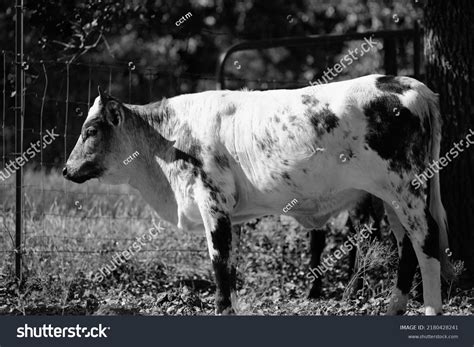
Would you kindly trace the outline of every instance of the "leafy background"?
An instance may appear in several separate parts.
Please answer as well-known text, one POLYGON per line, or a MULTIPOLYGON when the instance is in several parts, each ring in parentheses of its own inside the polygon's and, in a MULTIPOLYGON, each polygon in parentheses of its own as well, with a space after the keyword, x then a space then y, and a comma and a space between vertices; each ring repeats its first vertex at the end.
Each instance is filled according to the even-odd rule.
MULTIPOLYGON (((39 0, 26 2, 24 43, 28 68, 25 72, 25 145, 40 138, 41 132, 55 127, 62 136, 26 165, 24 200, 24 279, 18 283, 14 277, 14 181, 10 179, 0 184, 0 313, 9 314, 211 314, 213 310, 213 293, 215 289, 203 234, 184 234, 170 226, 144 249, 100 284, 90 279, 98 269, 109 263, 115 251, 127 248, 150 228, 157 217, 136 192, 124 186, 108 187, 92 181, 80 186, 64 181, 59 172, 76 139, 99 84, 127 102, 142 103, 179 94, 214 89, 216 69, 224 51, 232 45, 240 41, 321 34, 339 34, 377 30, 411 28, 421 16, 421 1, 290 1, 171 1, 80 1, 39 0), (189 11, 193 16, 178 27, 174 23, 189 11)), ((257 223, 249 223, 244 227, 239 282, 242 314, 380 314, 385 310, 395 272, 394 250, 385 224, 382 242, 365 246, 361 256, 373 255, 370 270, 358 275, 364 279, 362 290, 343 295, 348 284, 347 259, 343 259, 323 279, 323 297, 315 302, 306 300, 309 284, 306 276, 309 260, 308 233, 288 217, 265 217, 257 223), (374 288, 384 288, 374 295, 374 288)), ((351 42, 343 45, 248 51, 235 54, 226 66, 229 88, 264 89, 305 86, 340 59, 351 48, 359 46, 361 42, 351 42)), ((14 67, 12 63, 15 39, 13 2, 0 2, 0 44, 4 63, 2 85, 6 101, 2 103, 2 161, 4 166, 13 150, 14 132, 14 67)), ((379 47, 337 76, 344 79, 382 71, 383 47, 379 47)), ((472 312, 472 292, 448 287, 446 291, 446 310, 451 314, 468 314, 472 312)), ((342 221, 328 225, 326 254, 330 252, 348 237, 342 221)), ((399 42, 398 62, 401 74, 412 74, 412 45, 407 42, 399 42)), ((411 301, 409 314, 419 314, 421 307, 419 301, 411 301)), ((419 297, 418 277, 413 290, 413 297, 419 297)))

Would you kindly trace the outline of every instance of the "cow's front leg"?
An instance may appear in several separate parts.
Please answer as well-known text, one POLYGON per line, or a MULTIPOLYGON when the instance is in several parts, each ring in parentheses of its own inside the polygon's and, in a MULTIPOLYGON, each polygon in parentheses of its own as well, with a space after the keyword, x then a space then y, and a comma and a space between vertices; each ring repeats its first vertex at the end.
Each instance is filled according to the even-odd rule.
POLYGON ((232 239, 231 221, 228 215, 223 214, 219 216, 213 216, 209 214, 205 219, 205 225, 208 248, 214 272, 217 287, 215 296, 216 314, 230 314, 234 313, 231 301, 231 294, 235 289, 235 278, 236 274, 235 269, 231 265, 232 239))
POLYGON ((236 312, 232 306, 231 297, 235 297, 236 279, 236 256, 234 251, 238 237, 237 226, 233 233, 230 216, 223 206, 215 199, 209 197, 216 194, 210 194, 208 198, 202 197, 198 203, 200 211, 204 224, 209 252, 215 276, 216 284, 217 288, 215 296, 216 314, 232 314, 236 312))

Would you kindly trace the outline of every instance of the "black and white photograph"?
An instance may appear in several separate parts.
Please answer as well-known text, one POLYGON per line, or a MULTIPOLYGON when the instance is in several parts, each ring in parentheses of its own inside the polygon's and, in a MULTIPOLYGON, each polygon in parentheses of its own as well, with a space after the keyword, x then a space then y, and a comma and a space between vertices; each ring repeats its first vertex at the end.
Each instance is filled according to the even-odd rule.
POLYGON ((474 70, 474 2, 466 0, 0 0, 0 113, 0 346, 186 346, 345 345, 386 346, 474 346, 474 70))

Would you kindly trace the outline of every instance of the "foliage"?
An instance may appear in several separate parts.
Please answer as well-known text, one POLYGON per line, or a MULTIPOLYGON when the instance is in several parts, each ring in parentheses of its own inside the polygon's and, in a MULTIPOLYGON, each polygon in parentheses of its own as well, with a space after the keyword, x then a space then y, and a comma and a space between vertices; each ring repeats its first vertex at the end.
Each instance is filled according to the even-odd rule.
MULTIPOLYGON (((29 68, 25 71, 26 95, 25 128, 35 130, 25 133, 25 142, 37 141, 41 122, 46 129, 57 126, 58 130, 72 136, 66 139, 66 152, 59 141, 52 145, 45 155, 45 162, 57 167, 61 164, 81 126, 87 110, 96 94, 96 85, 106 86, 116 96, 125 101, 144 103, 179 94, 214 89, 216 68, 223 52, 238 41, 319 34, 340 34, 349 32, 413 27, 420 10, 417 5, 405 0, 383 3, 376 1, 359 2, 352 0, 315 2, 308 0, 291 1, 211 0, 106 0, 66 1, 37 0, 25 2, 25 53, 29 68), (176 21, 189 12, 193 16, 177 27, 176 21)), ((311 80, 319 78, 326 68, 334 65, 351 47, 358 46, 361 42, 351 42, 344 45, 284 48, 240 52, 234 55, 226 68, 227 76, 234 79, 227 86, 232 89, 246 87, 254 89, 291 88, 308 85, 311 80)), ((13 145, 14 66, 12 53, 7 53, 6 67, 6 126, 2 132, 7 144, 6 153, 13 145)), ((0 2, 0 46, 8 52, 14 51, 14 25, 15 9, 12 2, 0 2)), ((383 71, 381 67, 382 52, 376 50, 342 72, 337 78, 344 79, 383 71)), ((402 43, 400 54, 401 73, 410 73, 410 58, 413 53, 408 44, 402 43)))
MULTIPOLYGON (((25 176, 25 280, 19 284, 14 281, 12 256, 14 196, 11 180, 1 187, 0 202, 3 206, 0 262, 0 314, 211 314, 213 310, 213 282, 204 236, 179 233, 169 225, 166 232, 100 284, 90 280, 95 271, 109 262, 115 249, 125 249, 150 226, 155 214, 132 190, 124 187, 105 188, 93 182, 80 187, 66 184, 56 171, 74 143, 98 84, 107 85, 114 95, 140 103, 178 94, 215 88, 214 73, 223 51, 238 41, 322 34, 336 34, 411 27, 420 14, 418 6, 409 1, 301 0, 294 1, 208 0, 89 0, 81 1, 38 0, 25 2, 25 54, 30 67, 26 72, 25 144, 38 139, 41 123, 44 130, 56 126, 65 137, 53 143, 44 154, 44 158, 30 161, 27 166, 41 170, 25 176), (175 22, 189 11, 193 16, 178 27, 175 22)), ((239 285, 242 312, 252 314, 381 314, 387 303, 387 294, 374 298, 362 292, 341 301, 347 282, 347 262, 342 261, 323 279, 324 292, 322 300, 312 303, 305 299, 307 287, 308 242, 306 233, 288 219, 267 218, 256 226, 248 225, 244 232, 239 285)), ((361 44, 354 41, 344 46, 285 48, 243 52, 235 55, 227 68, 227 75, 236 79, 230 88, 248 87, 259 89, 305 86, 341 58, 349 48, 361 44)), ((4 84, 7 98, 7 122, 2 134, 8 145, 2 152, 12 152, 14 118, 11 109, 14 93, 12 55, 8 52, 4 84)), ((12 2, 0 2, 0 47, 10 53, 14 50, 14 7, 12 2)), ((381 53, 375 51, 339 76, 343 79, 380 71, 381 53)), ((446 310, 458 314, 467 313, 473 308, 469 292, 456 292, 450 295, 446 310)), ((391 279, 384 266, 371 269, 363 275, 368 284, 383 282, 389 288, 391 279)), ((403 42, 400 53, 401 72, 409 74, 410 48, 403 42)), ((330 234, 328 250, 340 241, 340 236, 330 234)), ((408 309, 411 314, 417 313, 421 305, 415 304, 408 309)), ((393 261, 385 265, 393 270, 393 261)))

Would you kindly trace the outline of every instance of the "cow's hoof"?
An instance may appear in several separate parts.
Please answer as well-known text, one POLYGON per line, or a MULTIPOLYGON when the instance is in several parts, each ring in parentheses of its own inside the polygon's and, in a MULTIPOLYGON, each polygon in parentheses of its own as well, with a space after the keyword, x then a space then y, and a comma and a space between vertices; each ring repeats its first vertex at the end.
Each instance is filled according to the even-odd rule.
POLYGON ((404 305, 400 305, 397 303, 395 303, 391 302, 388 309, 386 313, 386 315, 392 316, 397 315, 401 315, 405 314, 406 310, 406 304, 404 305))
POLYGON ((425 315, 427 316, 442 315, 442 309, 440 308, 436 308, 432 306, 428 306, 426 307, 425 308, 425 315))
POLYGON ((230 306, 222 309, 216 309, 216 315, 234 315, 236 314, 234 309, 230 306))
POLYGON ((322 293, 321 288, 316 286, 313 286, 310 290, 309 294, 308 295, 308 299, 319 299, 321 297, 322 293))
POLYGON ((357 280, 353 281, 351 288, 351 293, 354 294, 358 294, 356 293, 360 290, 364 287, 364 283, 362 278, 357 278, 357 280))
POLYGON ((392 294, 390 301, 389 307, 387 311, 386 315, 403 315, 406 311, 407 304, 408 300, 408 295, 403 294, 398 288, 395 288, 392 294))

